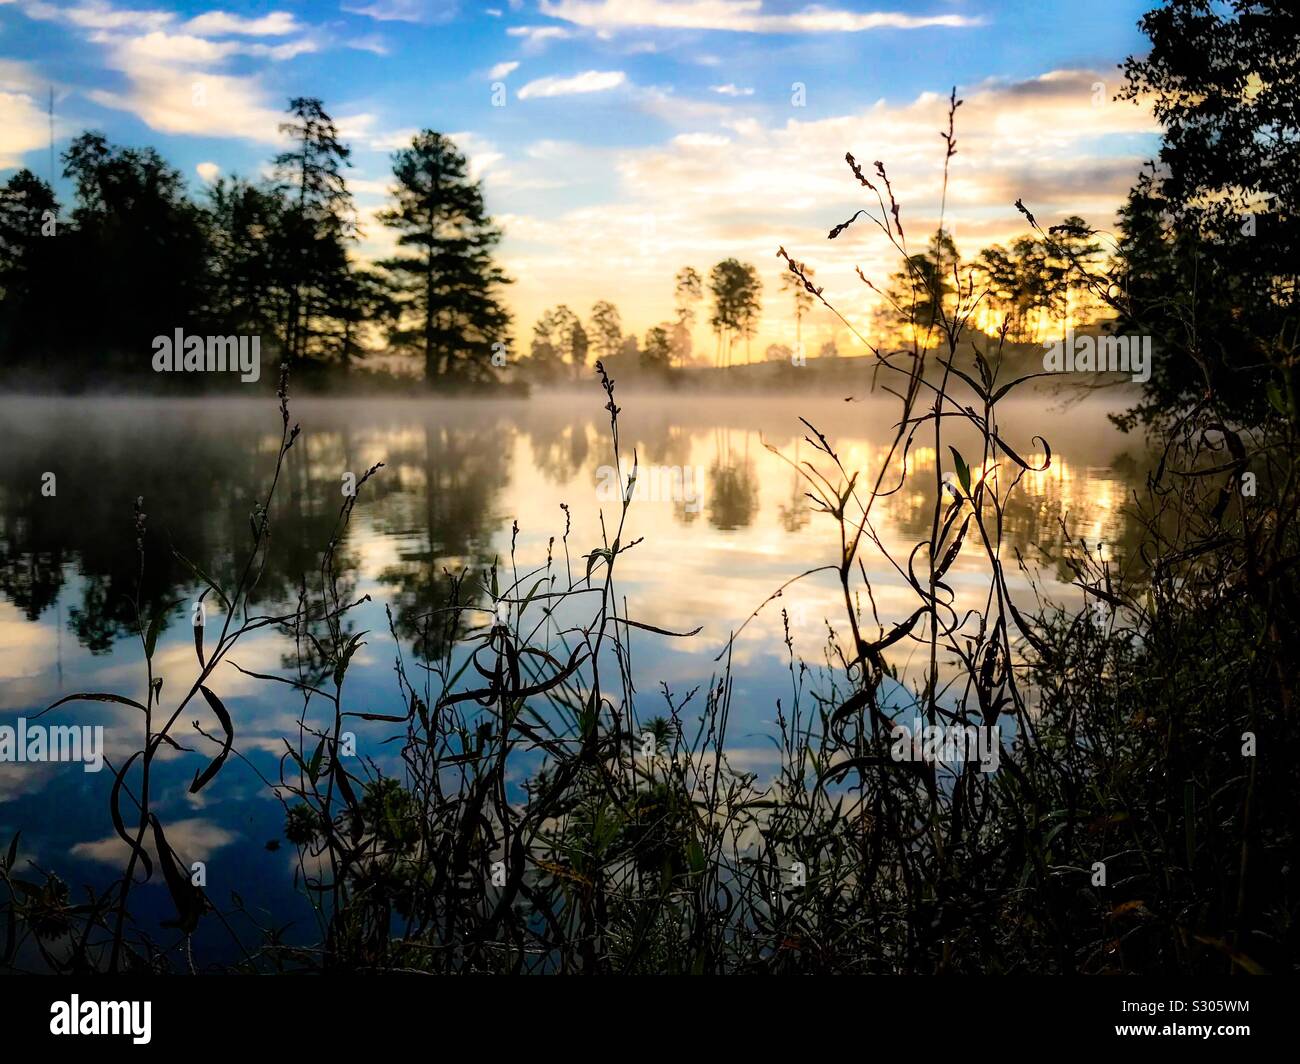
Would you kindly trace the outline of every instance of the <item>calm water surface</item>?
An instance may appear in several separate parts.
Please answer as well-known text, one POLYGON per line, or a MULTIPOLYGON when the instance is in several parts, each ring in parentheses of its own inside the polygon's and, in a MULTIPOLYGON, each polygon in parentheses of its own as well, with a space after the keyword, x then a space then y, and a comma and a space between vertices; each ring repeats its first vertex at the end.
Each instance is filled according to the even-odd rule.
MULTIPOLYGON (((166 695, 186 691, 196 673, 188 604, 196 592, 186 569, 169 557, 172 546, 231 588, 251 542, 249 519, 273 468, 280 427, 274 401, 35 400, 0 398, 0 720, 10 724, 75 691, 115 691, 143 701, 145 681, 132 604, 138 575, 131 502, 144 496, 148 533, 143 595, 149 613, 176 603, 154 658, 166 695), (45 473, 55 474, 56 495, 40 492, 45 473)), ((595 391, 520 401, 300 401, 292 408, 305 433, 292 450, 273 517, 273 539, 259 605, 291 601, 302 575, 315 573, 342 501, 343 474, 386 463, 363 490, 341 551, 348 595, 372 598, 351 616, 354 630, 371 632, 348 673, 348 709, 400 713, 386 606, 408 656, 422 615, 443 604, 450 574, 508 561, 517 520, 513 559, 521 572, 544 564, 549 548, 562 562, 567 503, 574 577, 619 507, 601 493, 612 481, 607 415, 595 391)), ((661 681, 677 694, 708 683, 727 637, 782 583, 803 570, 838 561, 839 529, 804 496, 806 486, 768 446, 797 461, 817 459, 798 417, 805 416, 830 438, 845 465, 874 479, 892 436, 896 403, 831 399, 621 399, 621 449, 639 455, 642 487, 623 537, 644 539, 618 561, 618 589, 635 619, 677 632, 704 626, 692 640, 669 640, 639 632, 632 640, 640 713, 662 709, 661 681)), ((282 812, 253 769, 272 779, 301 706, 274 686, 222 665, 209 681, 236 718, 237 747, 252 765, 233 760, 198 797, 186 793, 194 772, 211 754, 200 738, 156 770, 155 805, 182 857, 208 862, 208 893, 224 900, 230 888, 311 938, 310 916, 293 891, 294 848, 266 846, 282 836, 282 812)), ((1027 458, 1042 456, 1035 434, 1048 438, 1054 457, 1048 472, 1026 476, 1007 511, 1007 539, 1025 555, 1039 592, 1067 601, 1074 593, 1037 550, 1060 545, 1062 518, 1073 535, 1121 548, 1135 441, 1113 429, 1100 402, 1065 408, 1043 398, 1004 411, 1006 441, 1027 458)), ((86 773, 77 765, 0 764, 0 842, 22 828, 21 856, 76 883, 110 880, 127 853, 107 820, 108 772, 86 773)), ((760 771, 770 754, 777 700, 790 690, 779 606, 788 609, 797 652, 820 661, 827 617, 843 629, 830 573, 797 585, 747 627, 733 651, 736 692, 728 744, 734 764, 760 771)), ((879 538, 900 562, 930 529, 935 454, 922 437, 910 453, 911 481, 873 510, 879 538)), ((141 744, 139 712, 85 702, 47 716, 46 723, 104 724, 107 754, 114 765, 141 744)), ((270 628, 241 642, 231 658, 250 671, 284 674, 291 646, 270 628)), ((915 598, 891 565, 866 555, 878 610, 893 621, 915 609, 915 598)), ((358 727, 362 754, 394 771, 393 725, 358 727)), ((960 557, 949 580, 977 606, 988 587, 979 556, 960 557)), ((155 883, 140 892, 157 917, 168 912, 163 888, 155 883)), ((1016 572, 1014 592, 1032 603, 1030 581, 1016 572)))

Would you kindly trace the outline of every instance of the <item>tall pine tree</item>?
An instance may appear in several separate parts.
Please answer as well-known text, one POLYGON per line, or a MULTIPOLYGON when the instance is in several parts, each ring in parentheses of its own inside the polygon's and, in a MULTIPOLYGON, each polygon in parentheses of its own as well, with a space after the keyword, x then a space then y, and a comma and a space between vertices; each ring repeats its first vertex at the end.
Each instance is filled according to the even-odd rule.
POLYGON ((349 164, 351 150, 340 141, 337 126, 318 98, 302 97, 290 100, 291 121, 282 124, 280 130, 292 140, 293 147, 274 158, 275 175, 290 201, 283 215, 280 235, 287 269, 291 277, 282 314, 285 352, 294 360, 301 360, 323 346, 313 338, 327 331, 327 320, 340 317, 330 295, 341 287, 339 276, 348 272, 347 246, 356 234, 353 202, 341 170, 349 164))
POLYGON ((508 349, 510 317, 498 298, 499 287, 511 282, 492 258, 502 234, 485 211, 480 183, 470 178, 466 159, 449 138, 426 129, 415 136, 410 147, 393 153, 395 205, 378 216, 383 224, 399 232, 398 245, 403 253, 381 264, 393 274, 402 315, 389 337, 393 345, 420 352, 424 360, 426 383, 490 380, 494 370, 493 354, 508 349))

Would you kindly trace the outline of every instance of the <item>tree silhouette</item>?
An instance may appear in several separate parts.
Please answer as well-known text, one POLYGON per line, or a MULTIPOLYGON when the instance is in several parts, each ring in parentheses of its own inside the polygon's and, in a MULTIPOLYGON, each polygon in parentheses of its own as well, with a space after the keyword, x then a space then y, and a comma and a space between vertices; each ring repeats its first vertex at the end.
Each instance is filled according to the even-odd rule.
POLYGON ((591 328, 590 338, 599 358, 608 359, 619 352, 622 342, 622 327, 618 310, 611 302, 601 300, 592 307, 591 316, 591 328))
POLYGON ((325 327, 327 319, 338 316, 330 297, 337 289, 337 276, 348 269, 347 245, 356 235, 353 203, 341 170, 349 163, 350 149, 340 142, 336 125, 317 97, 296 97, 289 102, 290 121, 282 124, 279 130, 293 141, 293 148, 274 157, 274 173, 292 198, 282 215, 281 236, 293 277, 285 304, 282 327, 284 348, 291 359, 301 361, 314 351, 314 329, 325 327))
POLYGON ((1300 276, 1300 30, 1292 4, 1238 0, 1212 5, 1199 0, 1169 0, 1139 22, 1152 43, 1148 54, 1125 61, 1126 85, 1120 96, 1147 101, 1164 130, 1158 166, 1140 176, 1120 217, 1126 310, 1119 327, 1154 335, 1156 350, 1145 418, 1213 392, 1227 407, 1244 413, 1259 412, 1270 383, 1294 395, 1300 380, 1292 351, 1300 276))
POLYGON ((755 331, 760 310, 759 294, 762 288, 755 266, 730 258, 715 265, 710 274, 710 290, 714 300, 714 307, 710 322, 717 338, 717 359, 720 366, 727 367, 731 366, 731 345, 734 337, 738 335, 748 340, 755 331))
POLYGON ((508 348, 510 317, 497 296, 499 288, 511 282, 492 258, 502 234, 486 213, 480 183, 470 178, 466 158, 448 137, 427 129, 414 136, 411 146, 393 153, 394 206, 378 215, 381 222, 399 233, 398 246, 406 252, 381 264, 392 273, 401 313, 398 325, 390 332, 390 343, 421 352, 427 385, 440 380, 481 381, 494 376, 493 355, 508 348))

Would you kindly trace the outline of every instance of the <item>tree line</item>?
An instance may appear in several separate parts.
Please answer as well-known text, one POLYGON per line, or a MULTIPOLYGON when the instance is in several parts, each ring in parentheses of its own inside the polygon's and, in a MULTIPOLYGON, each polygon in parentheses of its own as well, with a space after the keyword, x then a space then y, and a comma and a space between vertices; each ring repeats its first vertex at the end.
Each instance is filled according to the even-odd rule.
MULTIPOLYGON (((705 280, 693 266, 681 267, 674 278, 674 310, 672 318, 649 327, 640 341, 634 332, 626 334, 616 305, 603 299, 593 304, 587 324, 564 303, 545 311, 535 324, 525 369, 531 376, 547 381, 578 376, 592 354, 603 362, 620 355, 633 360, 644 370, 663 371, 688 364, 694 349, 692 333, 705 292, 705 280)), ((740 339, 748 343, 756 333, 760 318, 762 285, 756 266, 731 257, 713 266, 708 277, 708 292, 712 300, 709 322, 716 341, 714 364, 725 369, 733 363, 734 344, 740 339)))
POLYGON ((465 156, 446 135, 425 129, 394 155, 390 203, 377 219, 396 233, 396 255, 367 266, 352 253, 361 233, 345 174, 352 153, 319 98, 291 99, 281 131, 288 146, 271 160, 271 177, 261 181, 220 176, 198 200, 189 195, 181 174, 153 149, 116 146, 96 131, 80 134, 61 156, 74 201, 67 211, 49 184, 23 168, 0 187, 0 365, 11 371, 30 371, 71 382, 138 372, 153 337, 181 327, 191 334, 259 334, 278 356, 300 366, 347 371, 372 349, 367 340, 376 332, 388 350, 419 358, 427 383, 472 383, 491 378, 510 351, 510 317, 500 298, 509 279, 493 257, 502 232, 486 212, 480 182, 471 178, 465 156))

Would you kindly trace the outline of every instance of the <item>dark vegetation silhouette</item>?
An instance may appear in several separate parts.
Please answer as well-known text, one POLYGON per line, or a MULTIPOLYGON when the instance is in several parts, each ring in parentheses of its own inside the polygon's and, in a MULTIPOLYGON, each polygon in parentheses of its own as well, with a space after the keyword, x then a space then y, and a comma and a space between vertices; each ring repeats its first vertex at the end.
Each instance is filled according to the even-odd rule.
MULTIPOLYGON (((508 279, 492 256, 500 234, 486 213, 479 184, 468 176, 466 158, 448 138, 428 130, 416 134, 410 147, 394 153, 393 205, 379 219, 398 232, 399 255, 372 268, 355 261, 358 221, 346 177, 351 153, 319 99, 294 98, 282 130, 291 145, 272 160, 273 178, 263 183, 219 177, 198 201, 190 197, 180 174, 153 150, 112 146, 100 133, 82 133, 63 154, 64 172, 76 197, 69 212, 57 203, 52 189, 26 169, 16 172, 0 190, 0 382, 79 390, 121 383, 137 389, 163 389, 174 383, 151 371, 152 340, 162 334, 259 336, 266 364, 287 360, 305 381, 347 373, 379 351, 420 356, 425 384, 442 387, 471 386, 494 378, 511 349, 510 318, 499 297, 508 279)), ((221 374, 185 379, 186 391, 222 386, 221 374)))

